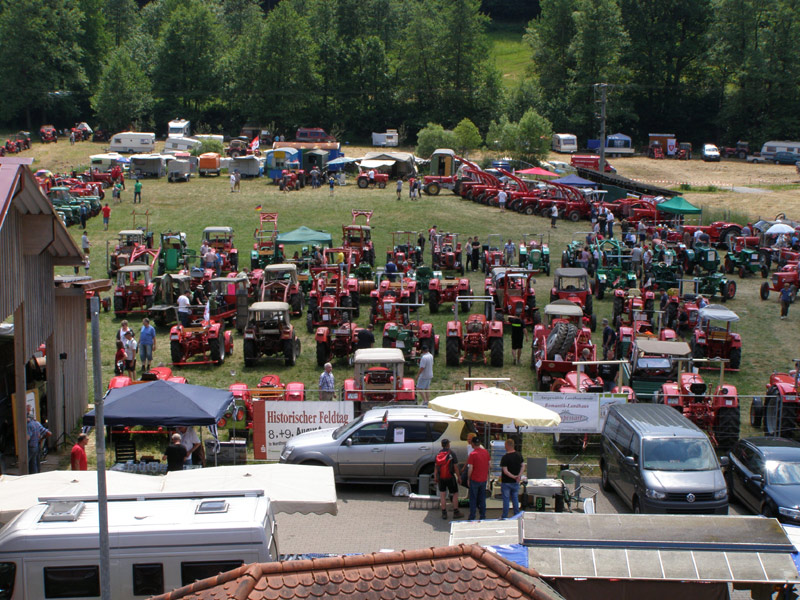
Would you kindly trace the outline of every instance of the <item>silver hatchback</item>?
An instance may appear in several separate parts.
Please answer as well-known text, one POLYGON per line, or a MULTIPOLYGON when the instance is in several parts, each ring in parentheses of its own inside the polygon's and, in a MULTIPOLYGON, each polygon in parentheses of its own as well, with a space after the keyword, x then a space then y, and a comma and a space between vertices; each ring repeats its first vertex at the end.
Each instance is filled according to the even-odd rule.
POLYGON ((326 465, 333 467, 337 482, 410 481, 413 485, 421 474, 432 474, 436 455, 440 449, 440 440, 447 437, 461 464, 467 460, 467 435, 475 430, 470 423, 421 406, 393 406, 371 409, 351 422, 336 429, 326 429, 308 432, 295 436, 287 443, 280 457, 281 463, 326 465))

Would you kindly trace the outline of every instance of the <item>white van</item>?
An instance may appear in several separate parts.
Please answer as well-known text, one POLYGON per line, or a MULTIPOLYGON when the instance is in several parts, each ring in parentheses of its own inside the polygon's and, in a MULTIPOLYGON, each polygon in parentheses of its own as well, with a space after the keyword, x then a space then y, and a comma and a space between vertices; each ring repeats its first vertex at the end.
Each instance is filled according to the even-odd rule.
MULTIPOLYGON (((278 561, 277 528, 270 500, 260 490, 221 494, 217 492, 186 494, 143 494, 138 498, 109 498, 108 509, 111 569, 111 596, 116 600, 132 600, 160 594, 253 562, 278 561)), ((80 499, 49 499, 24 511, 0 530, 0 589, 8 600, 35 600, 53 598, 96 598, 100 596, 98 509, 96 498, 80 499)))
POLYGON ((108 152, 131 153, 152 153, 155 147, 155 133, 147 133, 127 131, 115 134, 112 138, 108 148, 108 152))
POLYGON ((577 138, 574 134, 559 134, 557 133, 552 135, 552 150, 561 153, 574 153, 578 151, 577 138))
POLYGON ((186 137, 190 136, 190 121, 183 119, 176 119, 168 122, 168 139, 174 137, 186 137))
POLYGON ((174 137, 170 136, 165 142, 164 153, 189 152, 193 149, 200 146, 202 142, 199 140, 193 138, 183 137, 174 137))

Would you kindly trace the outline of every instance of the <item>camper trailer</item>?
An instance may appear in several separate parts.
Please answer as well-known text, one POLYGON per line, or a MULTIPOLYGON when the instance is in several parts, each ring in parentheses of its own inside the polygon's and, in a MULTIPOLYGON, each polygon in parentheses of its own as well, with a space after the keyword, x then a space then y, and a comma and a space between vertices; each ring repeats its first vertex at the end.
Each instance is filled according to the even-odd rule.
POLYGON ((795 154, 800 154, 800 142, 794 141, 768 141, 762 145, 761 156, 762 161, 770 162, 774 160, 774 157, 777 152, 791 152, 795 154))
POLYGON ((263 158, 252 155, 231 158, 228 167, 229 173, 238 170, 243 178, 250 178, 259 177, 262 175, 263 167, 263 158))
MULTIPOLYGON (((245 564, 278 560, 277 528, 270 499, 264 496, 263 489, 228 493, 202 492, 182 494, 144 493, 131 497, 110 497, 108 504, 108 521, 112 570, 111 597, 117 600, 132 600, 164 593, 245 564)), ((97 498, 46 498, 18 515, 0 531, 0 589, 8 600, 37 600, 45 598, 100 598, 98 507, 97 498)))
POLYGON ((179 137, 186 137, 190 136, 190 121, 183 119, 176 119, 168 122, 168 138, 179 137))
POLYGON ((192 173, 192 165, 190 161, 185 159, 174 159, 169 161, 167 168, 167 176, 168 182, 189 181, 192 173))
POLYGON ((109 153, 105 154, 90 155, 90 166, 92 170, 97 169, 98 171, 105 172, 117 165, 121 166, 129 161, 123 157, 123 156, 117 153, 109 153))
POLYGON ((127 131, 115 134, 112 138, 108 148, 108 152, 129 153, 148 153, 153 152, 155 145, 155 133, 147 133, 127 131))
POLYGON ((372 132, 372 142, 373 146, 388 147, 395 147, 399 145, 399 137, 397 129, 389 129, 384 133, 380 133, 372 132))
POLYGON ((552 135, 552 150, 561 153, 574 153, 578 151, 577 138, 574 134, 559 134, 557 133, 552 135))
POLYGON ((165 142, 164 151, 165 153, 188 152, 201 145, 202 141, 192 138, 175 136, 175 137, 170 136, 165 142))
POLYGON ((166 161, 164 157, 158 154, 143 154, 132 156, 130 160, 130 173, 137 178, 142 178, 149 177, 158 178, 163 177, 166 173, 166 161))

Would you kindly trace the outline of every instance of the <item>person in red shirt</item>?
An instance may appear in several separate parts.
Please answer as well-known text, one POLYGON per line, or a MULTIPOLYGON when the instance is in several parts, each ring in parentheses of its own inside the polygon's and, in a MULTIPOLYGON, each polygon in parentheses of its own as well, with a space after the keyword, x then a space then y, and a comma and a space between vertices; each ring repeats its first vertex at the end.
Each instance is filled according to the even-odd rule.
POLYGON ((101 211, 103 218, 104 230, 108 230, 109 219, 111 210, 107 202, 101 211))
POLYGON ((89 441, 86 433, 80 433, 76 442, 71 451, 71 469, 84 471, 88 470, 87 459, 85 448, 89 441))
POLYGON ((469 490, 469 520, 475 520, 476 516, 476 508, 481 521, 486 519, 486 490, 489 473, 490 456, 487 450, 481 446, 477 435, 471 439, 472 451, 469 455, 467 462, 469 490))

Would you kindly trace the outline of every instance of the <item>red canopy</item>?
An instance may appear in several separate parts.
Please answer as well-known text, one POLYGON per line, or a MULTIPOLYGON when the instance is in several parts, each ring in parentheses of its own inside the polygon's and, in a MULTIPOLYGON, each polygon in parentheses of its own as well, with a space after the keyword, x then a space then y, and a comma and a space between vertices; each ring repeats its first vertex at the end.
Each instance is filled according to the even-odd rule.
POLYGON ((516 171, 517 174, 533 175, 540 176, 548 176, 556 177, 560 176, 556 173, 551 172, 539 167, 533 167, 527 169, 516 171))

